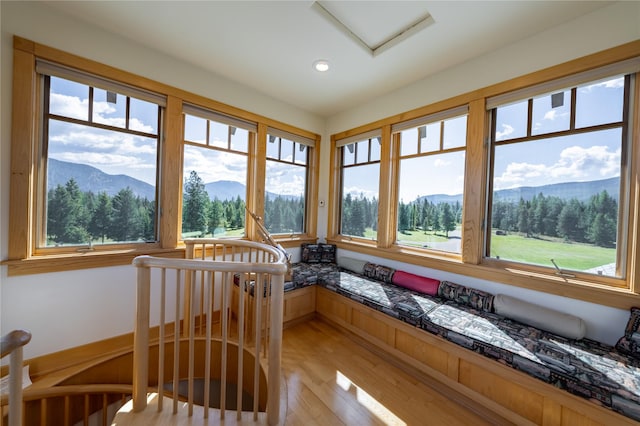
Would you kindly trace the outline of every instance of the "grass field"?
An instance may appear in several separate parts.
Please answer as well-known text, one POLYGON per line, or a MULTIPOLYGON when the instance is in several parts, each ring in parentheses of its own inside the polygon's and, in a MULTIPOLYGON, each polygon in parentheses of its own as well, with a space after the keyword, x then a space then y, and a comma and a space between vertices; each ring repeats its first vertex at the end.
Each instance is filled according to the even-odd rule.
MULTIPOLYGON (((528 238, 518 234, 500 235, 491 234, 491 257, 531 264, 553 267, 550 258, 555 261, 561 269, 583 271, 616 262, 616 250, 612 248, 605 248, 587 244, 566 242, 559 239, 555 240, 549 239, 528 238)), ((443 249, 447 251, 456 252, 454 245, 446 246, 447 242, 453 243, 457 237, 459 243, 460 230, 458 229, 449 234, 454 237, 448 239, 441 235, 430 232, 425 234, 421 231, 416 231, 398 234, 398 242, 403 245, 419 247, 429 246, 435 249, 443 249)), ((365 239, 376 239, 376 232, 368 228, 365 233, 365 239)))
POLYGON ((554 259, 560 268, 581 271, 616 262, 616 251, 612 248, 604 248, 586 244, 528 238, 516 234, 506 235, 495 235, 491 235, 491 257, 498 257, 506 260, 510 260, 554 267, 549 259, 554 259))

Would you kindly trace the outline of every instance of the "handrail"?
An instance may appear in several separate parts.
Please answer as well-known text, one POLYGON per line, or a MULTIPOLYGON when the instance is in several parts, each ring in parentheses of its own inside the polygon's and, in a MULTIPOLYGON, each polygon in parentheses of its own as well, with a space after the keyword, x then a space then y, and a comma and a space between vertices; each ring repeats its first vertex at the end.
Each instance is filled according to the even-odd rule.
MULTIPOLYGON (((284 287, 284 277, 287 271, 286 257, 282 251, 262 243, 242 240, 198 239, 186 239, 186 259, 164 258, 141 256, 134 259, 133 264, 137 269, 137 309, 134 336, 134 356, 133 411, 138 412, 146 409, 149 380, 149 329, 151 312, 159 316, 160 332, 158 351, 158 365, 157 380, 159 387, 158 411, 162 411, 162 390, 165 358, 164 349, 164 327, 170 315, 174 317, 173 367, 174 399, 174 413, 176 412, 178 371, 187 365, 189 389, 194 379, 194 359, 196 302, 200 304, 200 312, 205 321, 200 321, 200 333, 205 327, 207 345, 200 357, 206 361, 203 370, 204 377, 209 377, 210 344, 213 316, 212 307, 216 306, 220 313, 221 353, 220 377, 221 382, 220 415, 224 419, 227 364, 230 323, 228 316, 231 309, 234 280, 241 290, 250 283, 255 286, 254 290, 256 295, 264 294, 267 301, 265 344, 268 348, 267 393, 267 420, 269 424, 279 423, 281 353, 284 287), (180 341, 188 345, 188 359, 180 360, 180 341), (160 299, 160 304, 151 303, 151 294, 160 299), (175 286, 175 292, 167 291, 168 285, 175 286), (196 249, 201 256, 195 260, 196 249), (175 302, 166 301, 175 296, 175 302), (167 310, 166 304, 174 306, 167 310)), ((253 369, 254 419, 258 412, 261 334, 263 325, 260 321, 255 321, 255 363, 253 369)), ((243 365, 242 355, 244 351, 243 333, 238 332, 238 360, 230 364, 243 365)), ((254 297, 255 310, 257 318, 262 318, 263 297, 254 297)), ((238 367, 238 402, 241 398, 242 382, 249 383, 247 378, 243 379, 242 368, 238 367)), ((241 314, 245 302, 245 291, 239 291, 238 310, 241 314)), ((208 384, 205 380, 205 418, 208 410, 208 384)), ((240 314, 238 320, 238 330, 244 330, 244 317, 240 314)), ((189 416, 192 412, 192 396, 190 392, 187 396, 189 416)), ((239 420, 242 408, 237 404, 237 415, 239 420)))
POLYGON ((16 349, 24 346, 30 342, 32 336, 30 332, 25 330, 14 330, 0 338, 0 358, 3 358, 8 355, 16 349))
POLYGON ((1 359, 10 354, 9 379, 9 426, 22 426, 22 387, 23 347, 30 342, 32 336, 30 332, 25 330, 14 330, 1 338, 0 343, 1 359))

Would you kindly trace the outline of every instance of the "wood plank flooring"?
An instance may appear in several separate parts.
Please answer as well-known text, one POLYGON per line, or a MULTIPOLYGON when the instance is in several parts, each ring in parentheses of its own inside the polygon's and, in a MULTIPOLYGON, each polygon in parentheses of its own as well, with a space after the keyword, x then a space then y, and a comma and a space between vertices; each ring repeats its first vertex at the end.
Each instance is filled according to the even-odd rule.
MULTIPOLYGON (((389 356, 370 347, 356 336, 319 319, 312 319, 283 330, 281 395, 286 395, 286 402, 282 400, 280 411, 280 426, 358 426, 381 425, 406 426, 506 425, 508 422, 451 390, 399 363, 389 356)), ((256 425, 266 424, 266 413, 260 413, 258 421, 254 422, 250 413, 242 413, 241 420, 236 420, 235 415, 230 415, 221 420, 218 414, 213 413, 206 419, 202 407, 194 406, 193 417, 187 417, 186 403, 179 403, 179 415, 172 415, 170 409, 158 414, 156 408, 157 398, 153 398, 144 413, 131 413, 131 400, 119 412, 113 424, 133 426, 223 425, 227 426, 256 425)), ((165 400, 165 405, 170 406, 170 401, 165 400)))
POLYGON ((428 386, 384 358, 360 345, 343 332, 320 320, 312 320, 284 330, 282 366, 287 389, 287 413, 285 421, 286 426, 339 425, 487 425, 496 423, 496 419, 473 411, 428 386))

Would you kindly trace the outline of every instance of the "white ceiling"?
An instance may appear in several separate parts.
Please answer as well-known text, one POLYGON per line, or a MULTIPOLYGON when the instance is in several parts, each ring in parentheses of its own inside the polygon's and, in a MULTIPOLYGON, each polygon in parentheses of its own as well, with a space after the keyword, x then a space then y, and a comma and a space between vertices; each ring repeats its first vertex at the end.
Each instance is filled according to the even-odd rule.
POLYGON ((426 13, 435 21, 419 29, 391 47, 375 55, 319 12, 313 1, 148 1, 122 2, 118 1, 46 2, 52 7, 141 44, 255 89, 274 98, 323 117, 328 117, 485 53, 492 51, 610 4, 605 1, 322 1, 322 5, 367 43, 375 45, 395 34, 398 28, 409 25, 426 13), (311 68, 316 59, 328 59, 332 68, 322 75, 311 68))

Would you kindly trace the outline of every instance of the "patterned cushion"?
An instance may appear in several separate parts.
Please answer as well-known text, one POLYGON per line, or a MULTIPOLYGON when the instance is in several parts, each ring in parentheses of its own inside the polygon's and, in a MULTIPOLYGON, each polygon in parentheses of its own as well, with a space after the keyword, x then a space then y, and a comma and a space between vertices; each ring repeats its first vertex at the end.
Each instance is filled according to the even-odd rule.
POLYGON ((492 313, 484 312, 448 301, 422 317, 421 328, 457 344, 517 369, 559 388, 610 408, 636 420, 640 420, 640 361, 633 360, 614 351, 613 347, 588 339, 572 340, 519 323, 492 313))
POLYGON ((625 333, 618 341, 615 346, 618 351, 640 359, 640 308, 636 307, 632 307, 630 311, 630 317, 625 328, 625 333))
POLYGON ((301 245, 301 261, 307 263, 335 263, 336 257, 336 246, 331 244, 325 244, 321 243, 315 244, 310 244, 306 243, 301 245))
POLYGON ((463 286, 447 281, 442 281, 438 289, 438 296, 448 300, 450 300, 460 304, 465 305, 487 312, 492 312, 494 296, 492 294, 479 290, 463 286))
POLYGON ((319 244, 301 244, 301 261, 307 263, 319 263, 321 259, 321 249, 319 244))
POLYGON ((395 269, 388 267, 380 265, 374 264, 369 262, 364 266, 363 275, 366 277, 382 281, 387 283, 391 283, 393 276, 395 272, 395 269))

